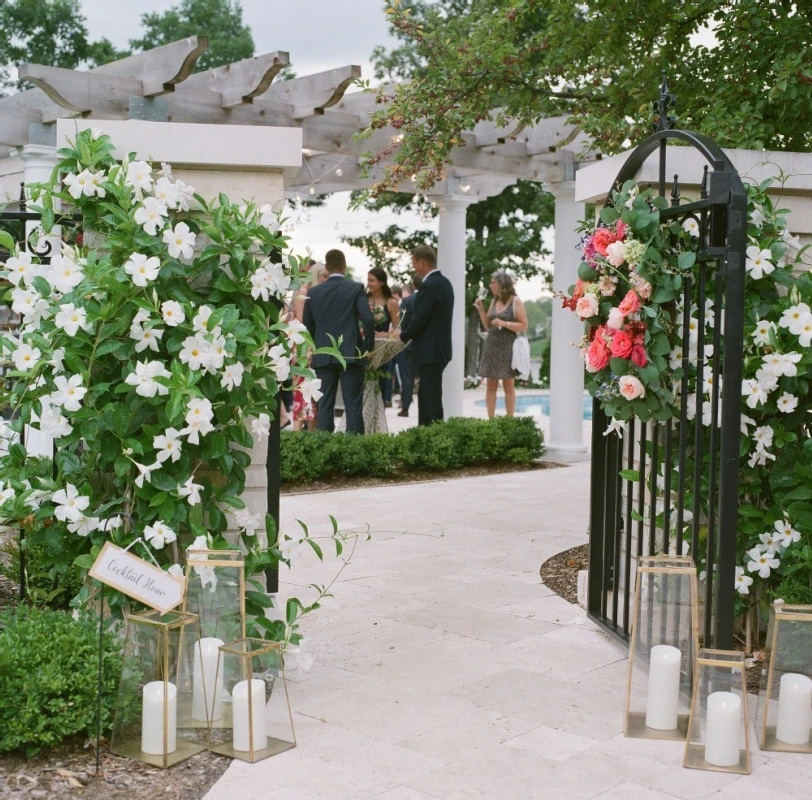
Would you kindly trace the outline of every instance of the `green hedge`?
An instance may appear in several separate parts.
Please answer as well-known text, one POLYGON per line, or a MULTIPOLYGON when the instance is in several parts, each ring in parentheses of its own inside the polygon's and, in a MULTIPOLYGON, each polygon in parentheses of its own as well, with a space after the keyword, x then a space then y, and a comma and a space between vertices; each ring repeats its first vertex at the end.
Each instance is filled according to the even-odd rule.
POLYGON ((492 420, 456 418, 427 427, 414 427, 396 435, 374 434, 362 436, 321 432, 281 432, 281 478, 283 483, 308 483, 337 476, 359 476, 382 477, 413 471, 440 471, 485 464, 528 464, 544 454, 543 434, 531 417, 498 417, 492 420))
MULTIPOLYGON (((75 735, 95 736, 96 720, 98 668, 98 621, 89 614, 75 620, 69 612, 21 606, 0 614, 0 752, 19 751, 29 756, 75 735)), ((102 673, 103 683, 102 726, 105 731, 110 730, 121 668, 120 641, 111 631, 105 634, 105 650, 102 673)))

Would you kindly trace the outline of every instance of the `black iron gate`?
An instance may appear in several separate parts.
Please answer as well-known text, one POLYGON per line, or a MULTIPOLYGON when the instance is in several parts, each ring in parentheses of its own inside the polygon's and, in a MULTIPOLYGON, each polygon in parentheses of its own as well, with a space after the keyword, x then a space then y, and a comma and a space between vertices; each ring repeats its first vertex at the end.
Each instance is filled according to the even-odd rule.
POLYGON ((699 631, 706 646, 732 648, 733 639, 742 364, 747 197, 745 188, 728 157, 711 141, 698 133, 674 129, 667 110, 675 103, 664 78, 659 102, 657 131, 634 150, 615 179, 617 187, 635 177, 649 156, 659 151, 659 194, 664 197, 670 188, 670 207, 661 211, 661 220, 694 220, 699 228, 697 259, 691 275, 684 280, 680 314, 684 340, 678 416, 661 423, 631 419, 622 438, 606 432, 609 421, 596 400, 593 410, 589 556, 588 613, 591 618, 624 640, 630 635, 635 558, 645 555, 689 553, 704 569, 704 631, 699 631), (689 145, 706 159, 698 200, 682 203, 678 176, 668 169, 668 155, 681 148, 668 148, 668 143, 689 145), (703 396, 703 382, 713 376, 708 399, 703 396), (689 330, 696 329, 694 359, 689 330), (708 315, 715 314, 714 324, 706 335, 708 315), (689 408, 690 388, 697 387, 689 408))

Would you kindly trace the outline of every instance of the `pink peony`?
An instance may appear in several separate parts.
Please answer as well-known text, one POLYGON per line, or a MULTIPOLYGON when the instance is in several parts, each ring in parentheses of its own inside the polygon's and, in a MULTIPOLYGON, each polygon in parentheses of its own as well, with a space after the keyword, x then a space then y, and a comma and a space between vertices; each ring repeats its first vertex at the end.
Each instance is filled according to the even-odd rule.
POLYGON ((596 315, 599 310, 599 304, 597 298, 591 294, 587 294, 578 299, 575 308, 575 312, 578 317, 582 319, 587 319, 596 315))
POLYGON ((610 348, 611 355, 615 357, 626 359, 630 357, 633 349, 633 340, 631 336, 624 331, 619 331, 614 336, 611 343, 610 348))
POLYGON ((607 260, 612 266, 619 267, 625 262, 625 245, 620 240, 607 245, 607 260))
POLYGON ((619 308, 612 308, 609 313, 606 325, 615 330, 620 330, 624 325, 624 316, 619 308))
POLYGON ((640 298, 634 290, 630 289, 625 296, 619 305, 619 309, 625 317, 638 312, 640 308, 640 298))
POLYGON ((631 401, 645 396, 645 389, 642 383, 637 377, 629 375, 625 375, 619 378, 619 391, 624 398, 631 401))
POLYGON ((640 344, 634 344, 632 349, 631 358, 632 363, 639 368, 645 367, 648 363, 648 358, 644 346, 640 344))

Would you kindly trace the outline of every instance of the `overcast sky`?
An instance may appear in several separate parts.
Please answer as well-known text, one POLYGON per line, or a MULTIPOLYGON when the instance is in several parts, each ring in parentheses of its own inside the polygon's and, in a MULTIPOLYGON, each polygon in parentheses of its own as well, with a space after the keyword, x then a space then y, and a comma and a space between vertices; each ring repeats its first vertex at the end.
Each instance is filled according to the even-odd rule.
MULTIPOLYGON (((383 9, 383 0, 242 0, 244 22, 252 29, 257 54, 280 50, 289 52, 292 66, 298 76, 351 64, 361 65, 363 78, 373 78, 369 58, 376 45, 392 46, 395 40, 390 36, 383 9)), ((323 260, 326 250, 336 246, 344 249, 358 279, 372 265, 361 252, 342 244, 339 235, 358 235, 368 230, 382 229, 395 222, 407 229, 436 229, 436 223, 422 224, 416 215, 406 214, 399 215, 349 211, 347 207, 348 192, 331 196, 325 206, 300 215, 292 214, 295 224, 291 234, 294 250, 299 253, 309 249, 317 260, 323 260)), ((140 18, 143 13, 167 10, 178 3, 171 0, 139 0, 135 2, 120 0, 81 0, 91 39, 107 38, 120 49, 141 34, 140 18)), ((519 289, 525 299, 531 299, 541 294, 541 281, 520 282, 519 289)))

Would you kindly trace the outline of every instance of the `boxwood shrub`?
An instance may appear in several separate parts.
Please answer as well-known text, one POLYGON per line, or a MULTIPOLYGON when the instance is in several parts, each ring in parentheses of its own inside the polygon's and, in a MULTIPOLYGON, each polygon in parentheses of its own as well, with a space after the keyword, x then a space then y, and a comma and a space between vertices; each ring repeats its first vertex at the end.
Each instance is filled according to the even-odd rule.
POLYGON ((415 471, 441 471, 486 464, 530 464, 544 454, 543 434, 533 419, 528 417, 498 417, 492 420, 456 418, 427 427, 417 427, 405 430, 396 435, 374 434, 360 436, 319 432, 283 432, 281 439, 281 474, 283 483, 306 483, 343 476, 386 476, 415 471))

